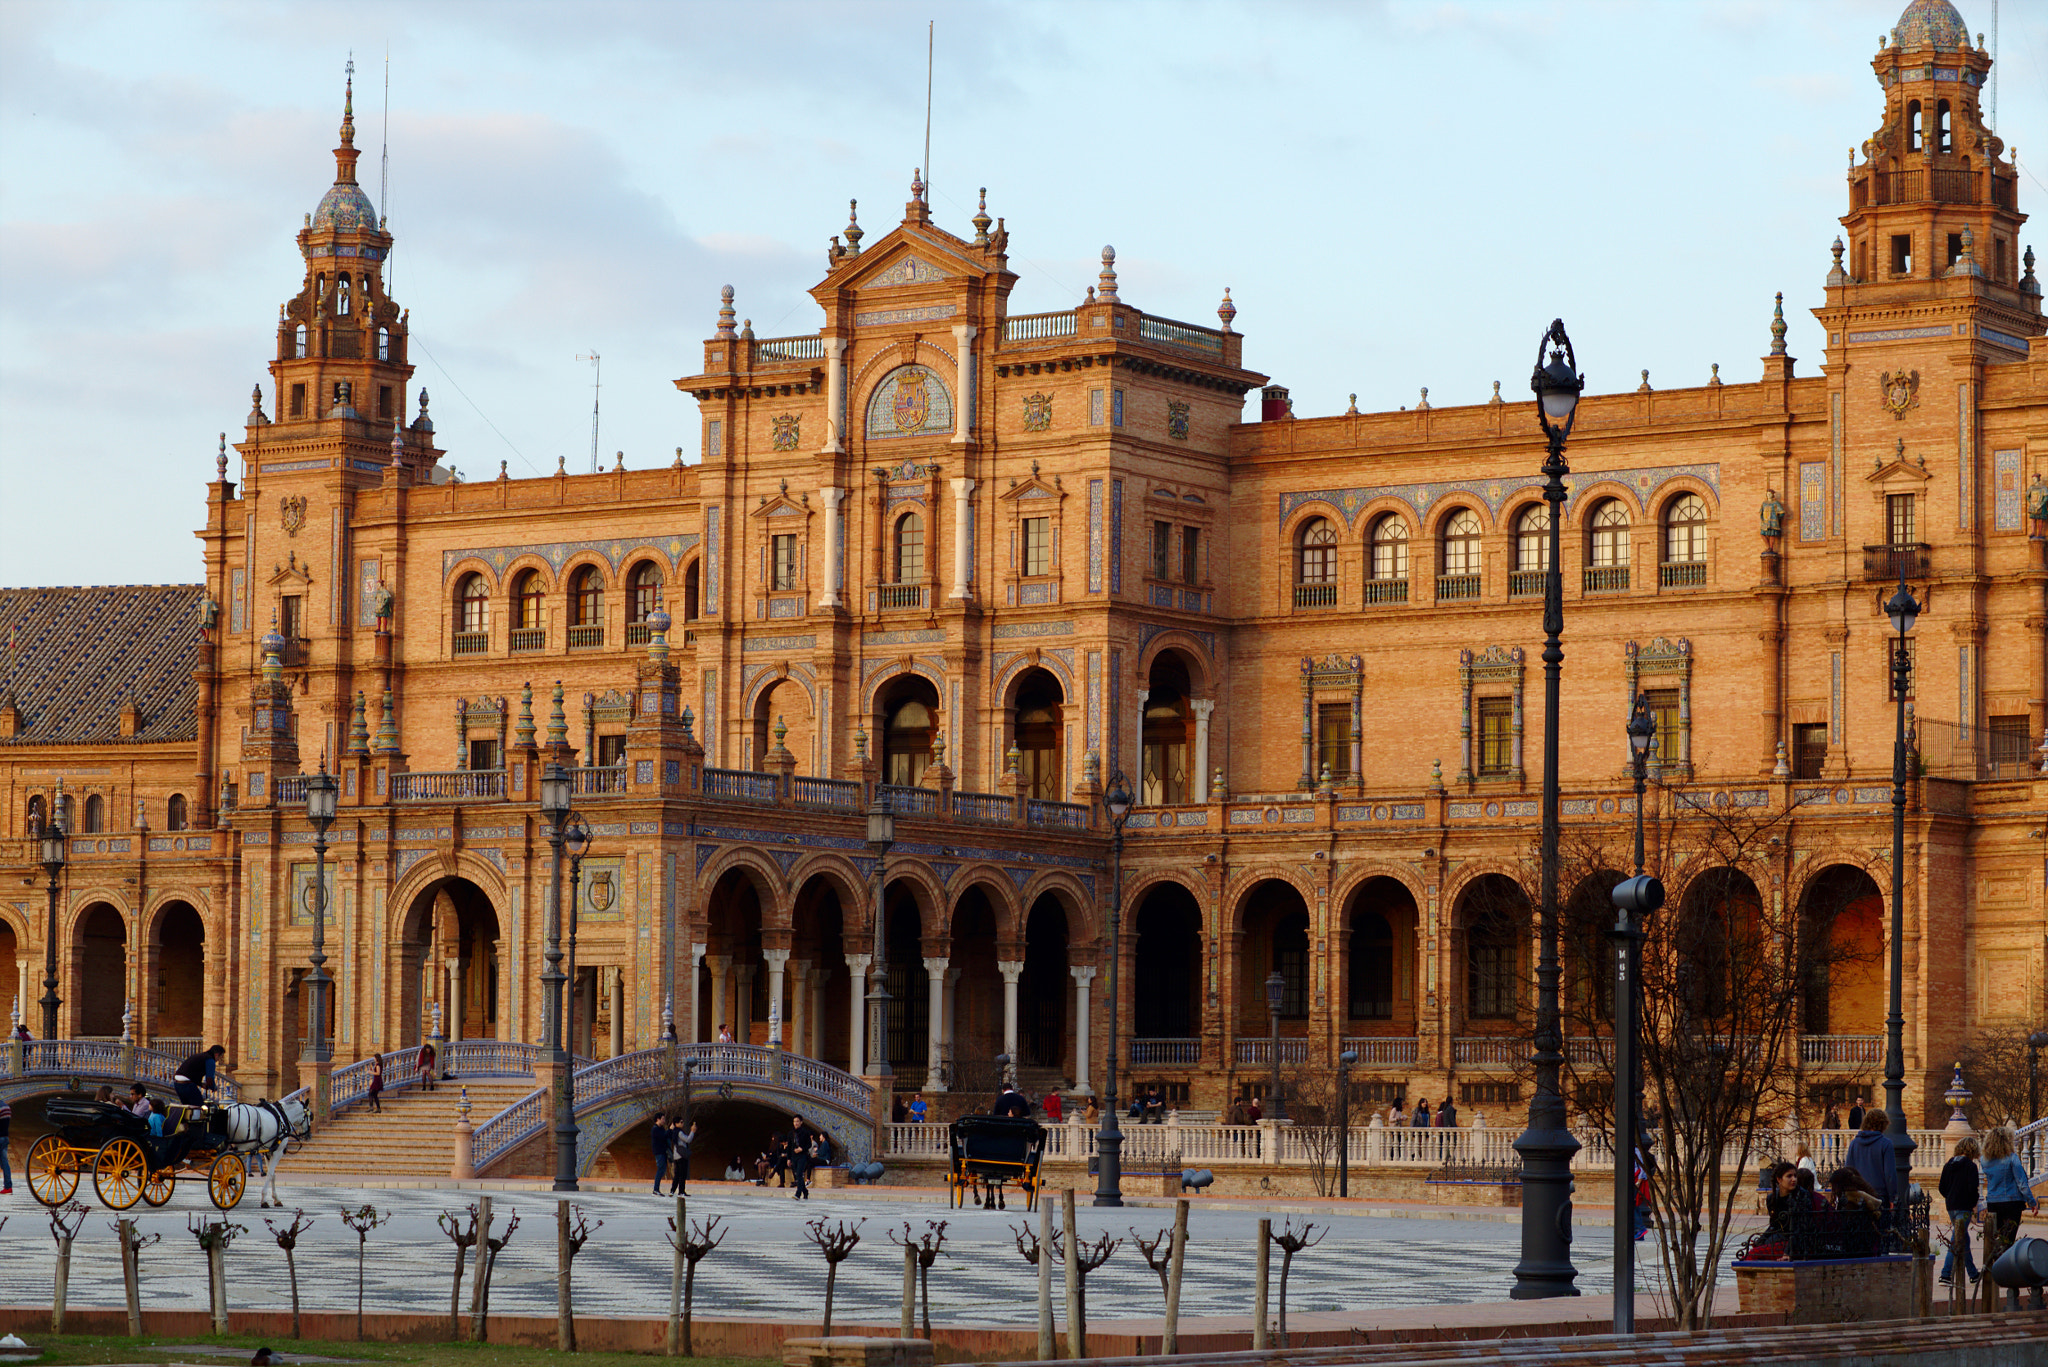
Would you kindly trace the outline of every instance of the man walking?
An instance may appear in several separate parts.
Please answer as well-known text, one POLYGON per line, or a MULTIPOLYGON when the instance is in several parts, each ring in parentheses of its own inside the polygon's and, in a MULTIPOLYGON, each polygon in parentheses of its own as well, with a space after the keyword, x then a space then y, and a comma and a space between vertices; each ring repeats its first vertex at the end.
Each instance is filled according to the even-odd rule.
POLYGON ((789 1164, 795 1187, 792 1200, 808 1200, 808 1182, 812 1161, 809 1140, 802 1117, 792 1117, 792 1127, 789 1157, 789 1164))
POLYGON ((1862 1131, 1865 1114, 1865 1099, 1859 1095, 1855 1100, 1849 1113, 1847 1128, 1853 1134, 1862 1131))
POLYGON ((992 1110, 993 1116, 1011 1118, 1030 1118, 1030 1104, 1013 1086, 1005 1084, 992 1110))

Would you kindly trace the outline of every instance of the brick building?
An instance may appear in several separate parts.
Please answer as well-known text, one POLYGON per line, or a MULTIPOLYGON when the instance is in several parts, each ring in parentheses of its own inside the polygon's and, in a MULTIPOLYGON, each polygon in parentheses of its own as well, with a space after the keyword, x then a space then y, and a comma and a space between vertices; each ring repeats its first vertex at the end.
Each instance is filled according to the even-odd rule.
MULTIPOLYGON (((1011 316, 1006 227, 981 209, 963 236, 934 223, 920 187, 876 241, 852 219, 829 246, 815 333, 757 339, 727 289, 714 331, 677 385, 702 421, 701 464, 472 482, 450 479, 408 357, 408 317, 381 281, 390 238, 356 179, 352 117, 344 114, 335 180, 298 236, 307 271, 280 314, 270 376, 206 493, 202 584, 179 588, 7 590, 0 618, 18 645, 0 716, 1 958, 17 962, 17 1008, 37 1023, 47 895, 30 832, 63 788, 73 834, 57 920, 64 1033, 222 1039, 244 1081, 274 1090, 296 1079, 314 866, 303 779, 324 761, 343 785, 328 872, 337 1058, 398 1047, 428 1032, 534 1040, 549 865, 535 784, 549 756, 571 757, 592 845, 579 879, 576 1051, 597 1056, 721 1028, 858 1069, 868 1048, 855 997, 873 964, 872 863, 860 814, 875 783, 897 790, 884 934, 898 1085, 977 1089, 1006 1045, 1035 1087, 1099 1087, 1105 1046, 1110 854, 1100 796, 1119 771, 1138 794, 1124 849, 1120 1026, 1131 1076, 1205 1109, 1261 1086, 1269 1054, 1265 979, 1280 973, 1282 1056, 1323 1062, 1355 1046, 1371 1094, 1512 1104, 1531 934, 1504 906, 1539 823, 1542 437, 1524 401, 1302 418, 1246 359, 1227 290, 1214 328, 1152 316, 1120 295, 1112 251, 1073 309, 1011 316)), ((1872 63, 1885 102, 1849 174, 1841 237, 1813 303, 1829 345, 1802 376, 1774 317, 1756 378, 1587 396, 1570 445, 1562 775, 1566 826, 1625 840, 1633 811, 1622 726, 1639 689, 1658 715, 1658 801, 1776 814, 1783 838, 1736 875, 1760 898, 1841 906, 1834 934, 1882 943, 1888 898, 1892 703, 1882 597, 1902 569, 1928 605, 1913 646, 1917 756, 1906 842, 1907 1065, 1917 1110, 1974 1024, 2041 1022, 2048 907, 2048 342, 2012 164, 1978 108, 1989 59, 1945 0, 1914 0, 1872 63)), ((1882 969, 1816 987, 1799 1056, 1809 1096, 1867 1083, 1879 1072, 1882 969)))

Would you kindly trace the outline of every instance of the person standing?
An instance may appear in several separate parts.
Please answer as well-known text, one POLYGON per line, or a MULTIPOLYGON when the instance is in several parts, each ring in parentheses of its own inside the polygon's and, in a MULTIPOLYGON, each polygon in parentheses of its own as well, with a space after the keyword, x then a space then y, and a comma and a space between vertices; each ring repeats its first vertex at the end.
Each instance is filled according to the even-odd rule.
POLYGON ((373 1054, 371 1072, 367 1092, 367 1098, 371 1104, 374 1113, 381 1114, 381 1094, 384 1083, 383 1062, 381 1054, 373 1054))
POLYGON ((1858 1096, 1854 1100, 1847 1119, 1847 1129, 1853 1133, 1860 1132, 1863 1128, 1866 1110, 1863 1096, 1858 1096))
POLYGON ((179 1064, 173 1076, 173 1086, 179 1100, 184 1104, 197 1107, 206 1105, 205 1091, 218 1093, 217 1064, 226 1054, 225 1047, 217 1044, 202 1052, 196 1053, 179 1064))
POLYGON ((2012 1126, 2002 1125, 1988 1131, 1983 1143, 1984 1208, 1992 1218, 1986 1239, 1986 1266, 2016 1238, 2023 1205, 2030 1213, 2039 1214, 2039 1206, 2024 1168, 2016 1155, 2017 1137, 2012 1126))
POLYGON ((730 1044, 734 1042, 734 1037, 729 1027, 721 1022, 717 1035, 717 1042, 723 1044, 730 1044))
POLYGON ((670 1195, 686 1195, 691 1155, 698 1128, 693 1120, 685 1131, 679 1118, 670 1131, 671 1163, 671 1180, 670 1195))
POLYGON ((666 1114, 657 1112, 651 1130, 650 1149, 654 1165, 652 1193, 660 1196, 672 1155, 672 1132, 666 1114))
POLYGON ((808 1135, 801 1117, 793 1117, 788 1159, 794 1190, 792 1200, 808 1200, 808 1182, 812 1159, 808 1135))
POLYGON ((11 1108, 4 1098, 0 1098, 0 1195, 8 1195, 12 1193, 12 1180, 11 1161, 9 1153, 9 1134, 11 1123, 11 1108))
POLYGON ((1976 1160, 1982 1151, 1975 1138, 1965 1137, 1958 1141, 1955 1153, 1944 1166, 1940 1174, 1938 1190, 1945 1203, 1952 1240, 1938 1278, 1942 1285, 1952 1285, 1957 1252, 1961 1253, 1962 1270, 1965 1281, 1977 1281, 1981 1277, 1973 1258, 1968 1222, 1973 1222, 1980 1190, 1980 1174, 1976 1160))
POLYGON ((1419 1098, 1411 1122, 1411 1128, 1429 1128, 1431 1114, 1429 1104, 1425 1098, 1419 1098))
POLYGON ((1453 1100, 1448 1094, 1441 1104, 1436 1119, 1437 1128, 1455 1128, 1458 1123, 1457 1109, 1453 1100))
POLYGON ((1896 1156, 1894 1148, 1885 1132, 1887 1117, 1885 1111, 1872 1109, 1864 1114, 1861 1127, 1850 1143, 1844 1156, 1844 1164, 1859 1176, 1889 1214, 1898 1203, 1896 1156))
POLYGON ((916 1124, 925 1124, 927 1115, 927 1104, 920 1093, 914 1093, 908 1108, 909 1123, 916 1124))
POLYGON ((1046 1123, 1055 1125, 1063 1123, 1063 1112, 1061 1098, 1056 1091, 1046 1093, 1042 1105, 1046 1123))
POLYGON ((1029 1102, 1012 1086, 1006 1084, 994 1105, 991 1114, 998 1117, 1028 1119, 1030 1114, 1029 1102))
POLYGON ((422 1089, 426 1091, 436 1090, 437 1054, 431 1042, 423 1041, 418 1049, 417 1064, 422 1089))

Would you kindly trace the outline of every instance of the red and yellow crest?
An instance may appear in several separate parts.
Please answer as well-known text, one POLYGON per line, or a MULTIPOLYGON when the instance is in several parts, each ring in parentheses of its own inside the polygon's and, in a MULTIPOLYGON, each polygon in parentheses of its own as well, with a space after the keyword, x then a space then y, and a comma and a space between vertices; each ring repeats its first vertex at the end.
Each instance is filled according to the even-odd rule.
POLYGON ((893 402, 893 413, 897 427, 902 431, 915 432, 923 428, 930 414, 930 397, 926 371, 911 369, 905 371, 898 379, 893 402))

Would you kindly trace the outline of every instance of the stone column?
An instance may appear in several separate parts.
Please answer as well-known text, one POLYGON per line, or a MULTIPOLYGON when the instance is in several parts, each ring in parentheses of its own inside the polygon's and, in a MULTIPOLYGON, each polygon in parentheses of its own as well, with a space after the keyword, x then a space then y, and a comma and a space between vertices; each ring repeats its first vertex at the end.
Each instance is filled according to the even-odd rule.
POLYGON ((948 968, 945 977, 944 1000, 945 1012, 944 1033, 945 1053, 949 1062, 958 1060, 956 1019, 957 1015, 958 987, 965 971, 959 968, 948 968))
POLYGON ((967 600, 972 598, 972 556, 973 508, 971 497, 977 486, 975 479, 955 478, 950 481, 954 497, 953 540, 953 586, 949 599, 967 600))
POLYGON ((1003 1052, 1011 1057, 1014 1068, 1018 1050, 1018 982, 1024 967, 1023 961, 999 961, 996 965, 1003 979, 1003 1052))
POLYGON ((972 343, 978 330, 971 324, 953 324, 952 329, 956 353, 956 381, 954 401, 954 430, 951 442, 957 446, 969 442, 973 419, 973 405, 975 398, 972 381, 974 362, 972 343))
POLYGON ((864 1075, 866 1060, 865 1036, 867 976, 873 958, 870 954, 849 954, 845 956, 849 974, 850 1017, 849 1022, 849 1072, 856 1076, 864 1075))
POLYGON ((825 508, 826 544, 825 548, 826 564, 824 573, 820 578, 823 588, 815 606, 830 609, 842 606, 844 588, 842 576, 844 532, 844 515, 843 504, 847 490, 826 486, 818 491, 825 508))
POLYGON ((1090 1009, 1090 986, 1097 969, 1093 966, 1070 966, 1070 973, 1076 983, 1075 1078, 1074 1093, 1089 1097, 1094 1094, 1090 1081, 1091 1026, 1090 1009))
POLYGON ((804 1044, 804 1051, 809 1057, 822 1059, 824 1044, 824 1008, 825 988, 833 972, 829 966, 819 965, 812 968, 808 980, 810 996, 807 1014, 809 1034, 804 1044))
POLYGON ((447 984, 444 999, 447 1022, 447 1039, 450 1044, 459 1043, 462 1038, 465 993, 462 975, 462 962, 458 957, 446 960, 447 984))
POLYGON ((677 1042, 691 1042, 699 1039, 698 963, 704 959, 708 946, 700 942, 692 942, 690 956, 687 968, 687 990, 677 992, 687 1011, 687 1025, 679 1025, 677 1031, 677 1042))
POLYGON ((622 968, 614 970, 610 1008, 611 1019, 610 1028, 610 1057, 617 1058, 624 1054, 625 993, 624 972, 622 968))
POLYGON ((829 335, 823 339, 827 388, 827 408, 824 443, 818 450, 819 455, 836 454, 843 452, 842 420, 845 394, 844 353, 847 343, 846 339, 829 335))
POLYGON ((783 1003, 785 971, 791 953, 787 950, 763 950, 763 956, 768 968, 767 1008, 768 1012, 768 1044, 780 1048, 783 1042, 783 1003))
POLYGON ((735 967, 735 999, 733 1003, 735 1041, 744 1044, 751 1044, 751 1020, 752 998, 751 986, 760 965, 746 964, 735 967))
POLYGON ((795 983, 791 993, 791 1026, 789 1038, 790 1052, 809 1055, 811 1043, 808 1028, 811 1022, 810 1003, 812 964, 807 960, 793 960, 791 964, 795 974, 795 983))
POLYGON ((1206 804, 1209 800, 1210 768, 1210 733, 1211 715, 1216 705, 1214 699, 1204 700, 1191 700, 1190 705, 1196 719, 1196 729, 1194 767, 1194 782, 1191 801, 1197 804, 1206 804))
POLYGON ((922 962, 928 976, 928 1074, 926 1090, 934 1093, 947 1091, 943 1068, 946 1016, 946 987, 949 958, 941 957, 924 957, 922 962))
POLYGON ((705 961, 711 973, 711 1004, 709 1028, 710 1039, 717 1040, 720 1029, 732 1023, 727 1013, 728 997, 727 975, 731 965, 730 956, 706 954, 705 961))

